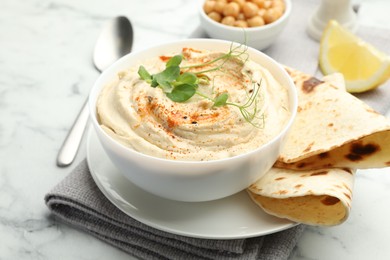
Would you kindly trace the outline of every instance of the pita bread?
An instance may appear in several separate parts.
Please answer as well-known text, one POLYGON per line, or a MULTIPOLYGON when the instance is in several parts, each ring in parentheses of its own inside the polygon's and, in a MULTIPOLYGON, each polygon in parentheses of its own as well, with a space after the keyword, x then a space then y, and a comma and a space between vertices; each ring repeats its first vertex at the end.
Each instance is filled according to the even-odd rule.
POLYGON ((333 167, 364 168, 376 168, 390 166, 390 121, 375 111, 363 102, 347 92, 342 88, 295 70, 287 68, 298 89, 298 113, 284 148, 275 166, 290 169, 317 169, 333 167))
POLYGON ((298 89, 298 114, 279 159, 268 173, 247 189, 249 195, 256 204, 269 214, 306 224, 327 226, 340 224, 348 218, 351 206, 355 170, 351 169, 382 167, 390 165, 390 123, 386 118, 374 111, 364 103, 345 91, 343 80, 339 75, 333 75, 321 81, 301 72, 287 68, 298 89))
POLYGON ((285 169, 272 168, 265 176, 248 188, 248 192, 253 201, 262 208, 269 214, 299 222, 312 225, 336 225, 342 223, 349 215, 352 199, 352 192, 354 180, 354 171, 347 169, 330 169, 322 170, 296 171, 285 169))

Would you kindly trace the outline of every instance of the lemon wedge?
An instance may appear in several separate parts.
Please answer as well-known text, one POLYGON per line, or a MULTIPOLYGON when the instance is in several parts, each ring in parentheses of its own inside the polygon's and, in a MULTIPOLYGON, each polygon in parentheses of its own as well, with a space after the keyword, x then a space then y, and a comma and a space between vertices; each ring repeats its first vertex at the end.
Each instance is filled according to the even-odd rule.
POLYGON ((341 26, 335 21, 331 20, 323 32, 320 44, 320 50, 319 63, 321 71, 326 75, 337 72, 342 73, 345 79, 346 87, 347 92, 358 93, 367 91, 375 88, 390 78, 390 58, 346 29, 341 26))

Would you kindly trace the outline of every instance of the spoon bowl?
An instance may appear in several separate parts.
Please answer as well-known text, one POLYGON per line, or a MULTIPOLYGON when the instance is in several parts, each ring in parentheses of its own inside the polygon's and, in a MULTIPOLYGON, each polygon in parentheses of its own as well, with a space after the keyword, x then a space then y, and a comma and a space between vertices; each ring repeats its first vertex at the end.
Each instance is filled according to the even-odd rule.
POLYGON ((107 23, 104 27, 99 36, 94 49, 93 56, 93 61, 95 66, 98 71, 103 71, 120 58, 125 55, 131 52, 132 47, 133 43, 133 30, 132 26, 130 22, 127 18, 123 16, 119 16, 107 23))
MULTIPOLYGON (((99 36, 94 49, 93 56, 93 62, 97 70, 101 72, 108 68, 112 64, 123 56, 127 54, 131 51, 133 43, 133 30, 130 20, 123 16, 118 16, 108 22, 104 27, 99 36)), ((59 151, 57 158, 57 165, 61 167, 65 167, 70 165, 73 162, 79 148, 89 117, 87 101, 84 104, 59 151)))

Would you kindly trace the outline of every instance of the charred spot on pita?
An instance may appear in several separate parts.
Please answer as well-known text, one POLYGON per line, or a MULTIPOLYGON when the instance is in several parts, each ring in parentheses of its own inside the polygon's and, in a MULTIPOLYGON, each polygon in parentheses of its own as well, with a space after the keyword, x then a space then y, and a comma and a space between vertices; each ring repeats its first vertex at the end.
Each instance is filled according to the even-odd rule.
POLYGON ((295 166, 298 168, 302 168, 306 166, 306 163, 302 162, 299 163, 295 166))
POLYGON ((351 153, 352 153, 364 156, 365 155, 370 155, 380 150, 380 147, 376 144, 369 143, 369 144, 364 145, 361 143, 353 143, 351 147, 351 153))
POLYGON ((365 145, 360 142, 358 143, 354 143, 352 144, 350 149, 350 153, 346 155, 346 158, 352 161, 358 161, 363 160, 364 155, 365 156, 368 156, 373 154, 380 150, 380 149, 379 145, 371 143, 365 144, 365 145))
POLYGON ((293 187, 297 189, 298 189, 304 186, 302 185, 304 184, 298 184, 293 187))
POLYGON ((311 143, 305 148, 303 152, 309 152, 314 144, 316 142, 313 142, 311 143))
POLYGON ((350 195, 346 193, 342 193, 349 199, 352 199, 350 195))
POLYGON ((345 157, 351 161, 359 161, 363 159, 364 158, 360 155, 351 153, 349 155, 348 153, 345 157))
POLYGON ((303 82, 302 89, 304 92, 308 93, 312 92, 315 87, 323 83, 325 83, 324 82, 314 77, 312 77, 307 80, 303 82))
POLYGON ((317 172, 312 173, 309 175, 313 176, 324 175, 328 174, 328 171, 319 171, 317 172))
POLYGON ((318 154, 318 157, 321 159, 328 158, 329 157, 329 153, 328 152, 325 152, 318 154))
POLYGON ((341 200, 335 197, 329 196, 327 196, 321 200, 321 203, 327 206, 331 206, 336 204, 341 200))
POLYGON ((344 183, 343 182, 343 187, 347 190, 352 194, 352 191, 349 186, 344 183))

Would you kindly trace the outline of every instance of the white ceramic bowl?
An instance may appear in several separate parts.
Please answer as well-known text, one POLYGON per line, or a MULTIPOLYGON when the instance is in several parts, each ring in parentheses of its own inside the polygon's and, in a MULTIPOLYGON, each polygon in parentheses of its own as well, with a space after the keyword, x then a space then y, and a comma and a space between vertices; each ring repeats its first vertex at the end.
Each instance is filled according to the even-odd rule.
POLYGON ((251 59, 268 69, 279 82, 288 88, 290 108, 293 114, 282 131, 268 143, 251 152, 230 158, 211 161, 179 161, 157 158, 137 152, 119 143, 106 134, 99 125, 96 115, 96 101, 103 87, 114 79, 119 71, 136 65, 137 62, 170 53, 180 53, 183 47, 191 47, 197 49, 205 49, 217 51, 228 50, 231 45, 228 41, 209 39, 189 39, 161 45, 129 54, 118 61, 101 74, 90 93, 89 105, 92 124, 103 147, 108 156, 117 168, 132 182, 146 191, 165 198, 182 201, 207 201, 225 197, 241 191, 258 179, 273 165, 276 160, 296 113, 297 103, 297 96, 294 84, 284 69, 274 60, 257 50, 250 48, 247 51, 251 59))
POLYGON ((226 25, 217 22, 208 17, 203 9, 204 0, 200 5, 199 10, 200 22, 202 27, 209 36, 216 39, 220 39, 242 43, 246 41, 246 45, 254 48, 259 50, 263 50, 270 46, 276 39, 286 25, 291 12, 291 0, 284 0, 286 8, 284 13, 279 19, 272 23, 263 26, 247 28, 244 29, 226 25))

